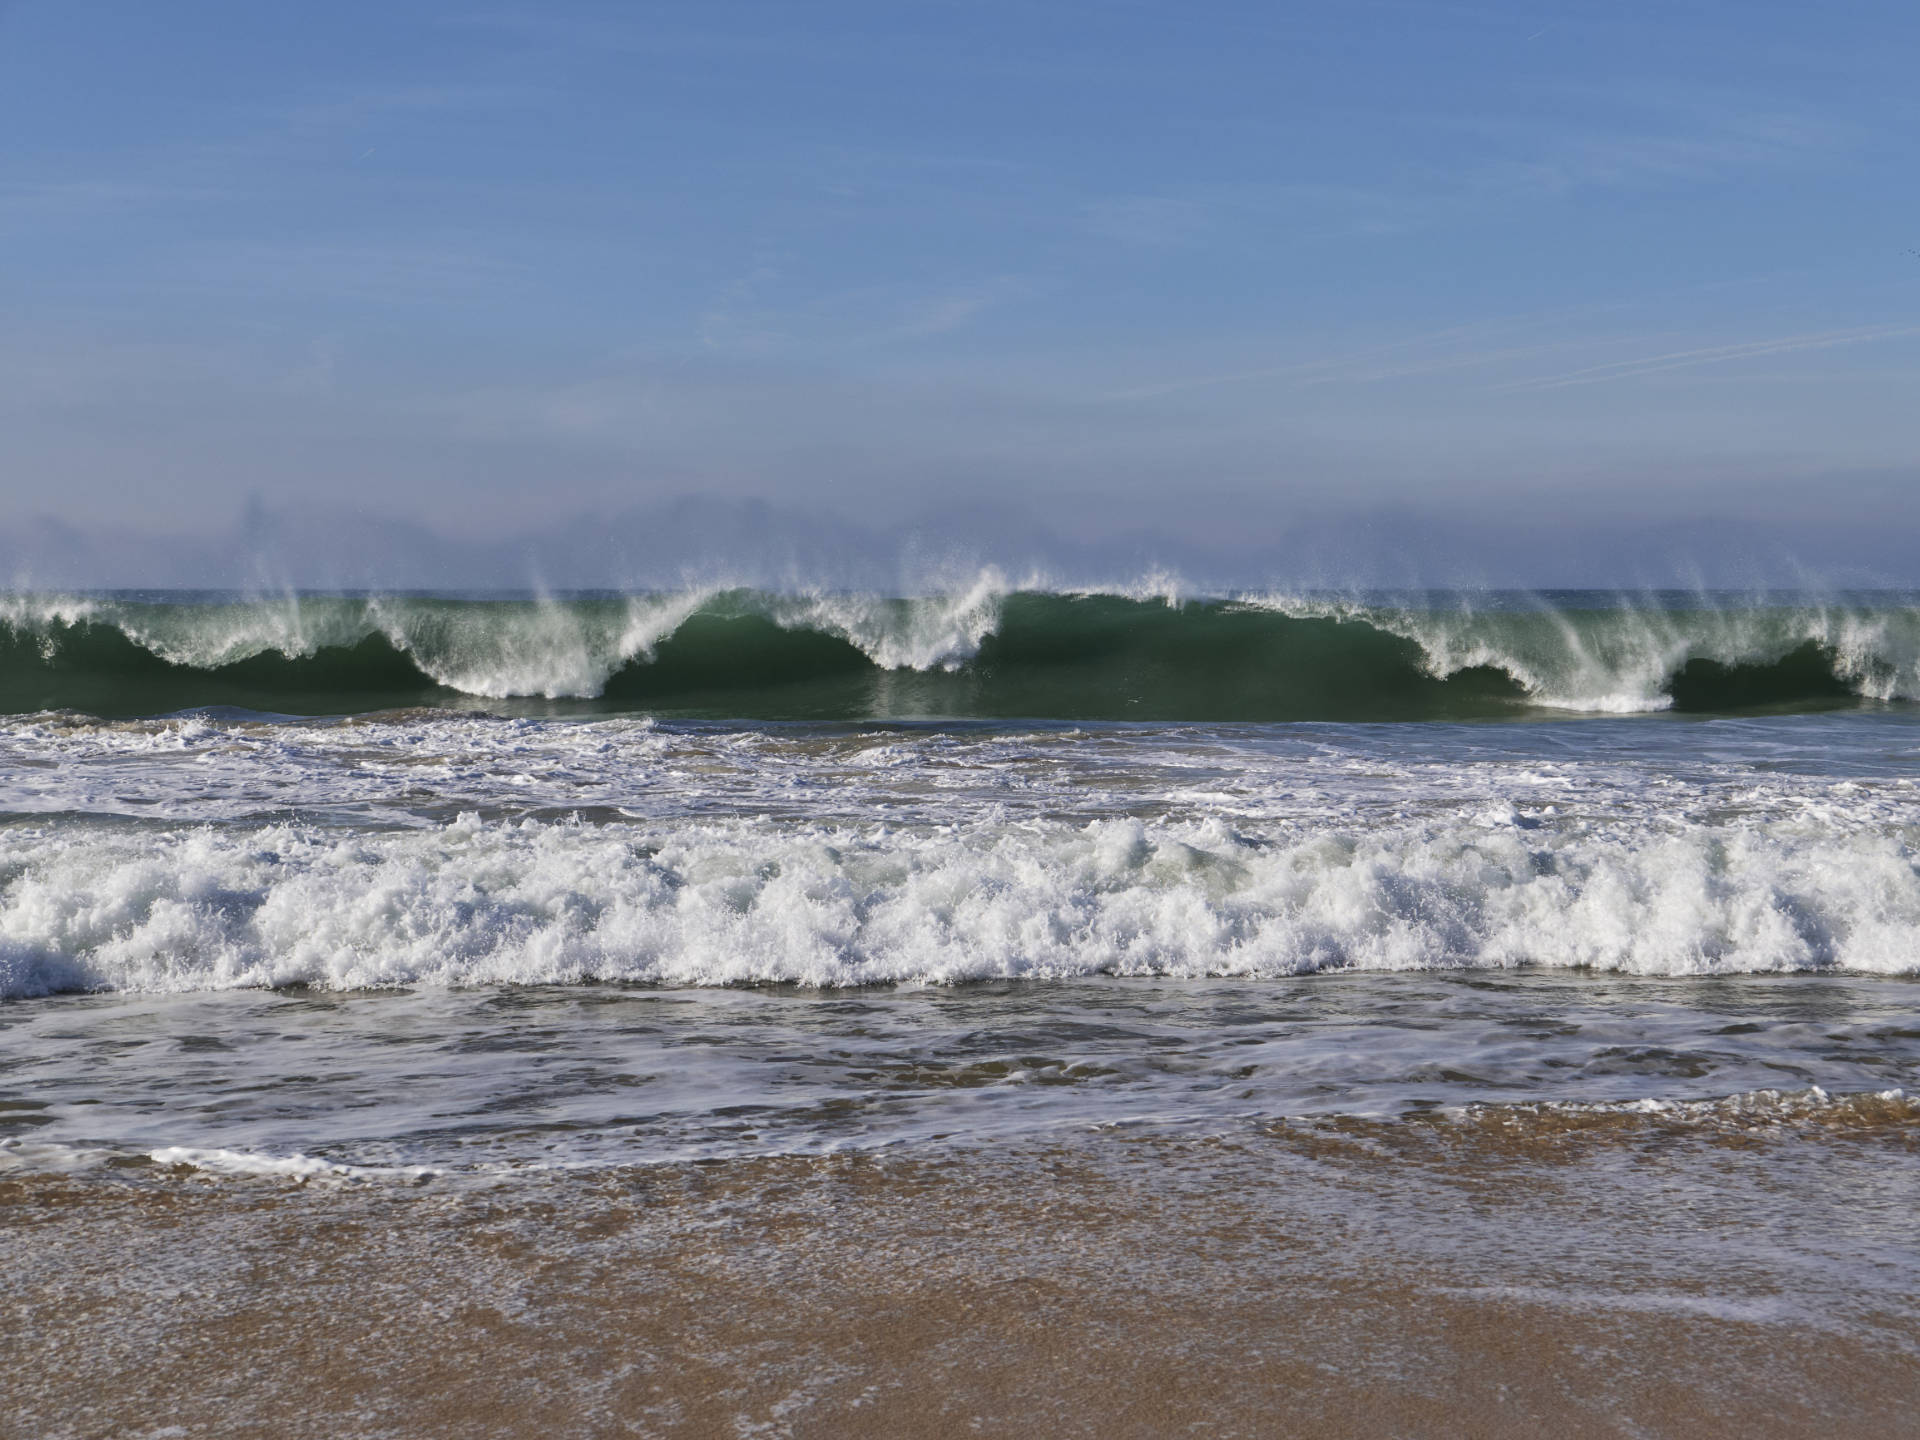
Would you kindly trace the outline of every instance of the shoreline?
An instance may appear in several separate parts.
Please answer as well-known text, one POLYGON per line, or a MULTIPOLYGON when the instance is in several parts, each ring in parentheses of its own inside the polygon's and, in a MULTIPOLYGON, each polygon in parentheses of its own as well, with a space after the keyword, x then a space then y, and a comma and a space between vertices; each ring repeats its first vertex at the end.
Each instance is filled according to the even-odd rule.
POLYGON ((1534 1115, 1476 1127, 1367 1123, 1280 1127, 1234 1139, 1096 1134, 1068 1143, 740 1160, 540 1174, 468 1186, 217 1178, 179 1166, 0 1176, 0 1326, 15 1357, 4 1435, 889 1435, 1732 1435, 1897 1434, 1920 1406, 1920 1278, 1910 1201, 1920 1174, 1920 1131, 1904 1108, 1835 1125, 1686 1128, 1653 1117, 1534 1115))

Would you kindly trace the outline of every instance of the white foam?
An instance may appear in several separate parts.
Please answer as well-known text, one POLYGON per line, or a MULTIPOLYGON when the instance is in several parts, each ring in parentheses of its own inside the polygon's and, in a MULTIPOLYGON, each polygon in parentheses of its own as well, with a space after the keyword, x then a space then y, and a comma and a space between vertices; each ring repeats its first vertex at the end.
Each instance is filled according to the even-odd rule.
POLYGON ((760 601, 769 616, 785 628, 812 630, 846 639, 882 669, 955 670, 977 653, 981 642, 998 627, 1001 601, 1011 588, 1000 570, 990 567, 981 571, 968 586, 950 593, 905 599, 891 599, 871 595, 817 592, 790 597, 764 597, 760 601))
POLYGON ((150 1152, 149 1158, 156 1164, 164 1166, 182 1165, 223 1174, 274 1176, 303 1179, 325 1177, 344 1177, 351 1173, 349 1167, 302 1155, 274 1157, 216 1148, 164 1147, 150 1152))
POLYGON ((1920 698, 1920 608, 1909 605, 1874 607, 1808 602, 1676 608, 1619 597, 1604 611, 1562 612, 1541 598, 1529 609, 1476 608, 1472 596, 1451 595, 1433 606, 1379 604, 1363 598, 1287 592, 1241 595, 1235 602, 1300 619, 1315 618, 1365 624, 1418 645, 1426 672, 1441 679, 1481 666, 1506 673, 1541 707, 1597 714, 1648 713, 1672 706, 1664 685, 1690 660, 1708 660, 1731 666, 1775 663, 1810 642, 1832 653, 1837 674, 1864 696, 1885 700, 1920 698))
POLYGON ((1868 1115, 1876 1101, 1881 1113, 1911 1118, 1920 1113, 1920 1105, 1901 1088, 1834 1094, 1817 1084, 1796 1090, 1763 1088, 1707 1098, 1582 1101, 1556 1100, 1519 1104, 1465 1106, 1459 1113, 1479 1119, 1492 1118, 1510 1121, 1523 1116, 1555 1113, 1573 1115, 1648 1115, 1673 1123, 1707 1127, 1766 1128, 1812 1119, 1868 1115))
POLYGON ((1920 972, 1920 880, 1904 840, 1870 831, 1833 835, 1759 826, 1534 830, 1464 821, 1253 835, 1215 821, 1033 821, 910 828, 740 820, 591 825, 465 817, 431 829, 361 832, 294 824, 154 832, 95 825, 22 826, 0 833, 0 996, 83 988, 171 992, 295 983, 331 987, 614 979, 696 985, 783 981, 821 986, 1095 974, 1278 975, 1341 967, 1393 969, 1534 964, 1665 975, 1846 968, 1890 974, 1920 972))
POLYGON ((148 1159, 160 1166, 185 1166, 215 1174, 238 1176, 254 1176, 309 1180, 404 1179, 421 1180, 439 1173, 424 1166, 387 1167, 347 1165, 300 1154, 277 1156, 220 1148, 169 1146, 150 1151, 148 1159))
POLYGON ((630 662, 652 660, 657 646, 722 593, 731 596, 723 612, 761 616, 789 629, 808 629, 843 638, 885 669, 953 670, 973 656, 998 621, 1001 598, 1013 587, 991 566, 950 592, 907 598, 815 590, 793 593, 725 592, 712 585, 606 600, 560 600, 543 593, 528 601, 481 605, 411 597, 252 597, 190 605, 147 604, 116 599, 25 594, 0 595, 0 626, 38 637, 49 659, 57 646, 53 627, 93 623, 114 627, 134 644, 173 664, 210 669, 273 653, 295 660, 381 636, 438 684, 479 697, 593 698, 600 695, 611 677, 630 662))
MULTIPOLYGON (((143 603, 110 596, 0 594, 0 627, 37 639, 49 659, 59 642, 56 626, 109 625, 158 657, 183 666, 212 669, 270 653, 300 659, 381 636, 438 683, 478 697, 593 698, 623 666, 647 659, 692 616, 709 607, 843 638, 884 669, 953 670, 968 662, 1000 624, 1005 598, 1018 589, 1160 601, 1173 608, 1205 595, 1172 572, 1152 570, 1130 582, 1089 587, 1057 586, 1039 574, 1015 583, 991 566, 931 594, 903 597, 804 588, 790 592, 724 591, 716 584, 620 598, 575 598, 477 604, 409 596, 368 597, 270 595, 182 604, 143 603)), ((1809 643, 1831 655, 1838 677, 1869 699, 1920 699, 1920 607, 1907 603, 1861 604, 1804 600, 1680 608, 1620 595, 1600 609, 1562 611, 1540 597, 1521 605, 1510 595, 1491 605, 1459 593, 1422 605, 1312 592, 1266 592, 1214 597, 1295 618, 1363 624, 1414 643, 1426 671, 1439 679, 1484 666, 1510 675, 1535 705, 1589 713, 1637 713, 1668 708, 1668 680, 1691 659, 1739 665, 1773 663, 1809 643)))
POLYGON ((1167 567, 1149 567, 1135 579, 1056 587, 1044 583, 1021 587, 1028 589, 1052 590, 1082 598, 1109 596, 1137 601, 1157 600, 1170 609, 1177 609, 1190 600, 1222 598, 1191 584, 1178 572, 1167 567))
POLYGON ((115 1158, 119 1152, 97 1146, 75 1145, 52 1141, 0 1137, 0 1174, 22 1171, 40 1173, 78 1173, 94 1169, 115 1158))
POLYGON ((548 699, 597 697, 615 673, 634 660, 651 660, 656 647, 707 602, 711 592, 696 590, 664 595, 628 597, 619 607, 570 605, 542 595, 533 604, 480 609, 377 600, 367 602, 370 620, 395 648, 407 654, 436 682, 464 693, 491 698, 537 695, 548 699))
POLYGON ((1790 1325, 1796 1329, 1827 1328, 1831 1325, 1805 1307, 1776 1297, 1745 1299, 1671 1291, 1615 1291, 1588 1287, 1491 1285, 1481 1286, 1442 1287, 1438 1293, 1469 1299, 1492 1299, 1586 1314, 1598 1310, 1617 1310, 1635 1314, 1670 1315, 1727 1322, 1743 1326, 1790 1325))
POLYGON ((51 660, 56 649, 51 629, 54 625, 70 626, 88 622, 99 613, 100 605, 89 597, 0 590, 0 627, 19 634, 37 636, 42 657, 51 660))

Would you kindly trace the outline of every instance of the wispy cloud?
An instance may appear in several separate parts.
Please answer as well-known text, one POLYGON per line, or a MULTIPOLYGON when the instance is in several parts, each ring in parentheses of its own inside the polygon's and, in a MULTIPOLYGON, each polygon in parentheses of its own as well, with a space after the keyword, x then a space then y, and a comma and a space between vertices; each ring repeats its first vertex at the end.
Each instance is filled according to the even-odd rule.
POLYGON ((975 318, 1005 300, 1017 287, 1005 280, 990 282, 957 292, 929 295, 913 301, 904 307, 901 324, 894 331, 900 338, 937 336, 961 330, 972 323, 975 318))
POLYGON ((522 277, 524 268, 496 256, 456 245, 435 243, 435 237, 422 235, 400 243, 254 245, 221 250, 199 273, 205 287, 231 293, 314 295, 382 303, 469 303, 475 296, 495 294, 522 277))
POLYGON ((0 227, 89 220, 181 202, 204 202, 222 193, 218 187, 198 184, 166 185, 114 179, 73 178, 61 180, 0 185, 0 227))
POLYGON ((883 42, 849 26, 806 25, 801 31, 786 27, 730 23, 719 8, 696 22, 675 19, 670 7, 615 7, 601 14, 567 14, 559 6, 481 9, 442 17, 445 26, 498 36, 532 50, 573 58, 613 54, 712 58, 734 56, 754 56, 786 59, 873 61, 884 56, 883 42))
POLYGON ((1104 398, 1111 401, 1137 401, 1242 384, 1275 382, 1302 385, 1334 383, 1368 383, 1489 365, 1564 348, 1571 341, 1555 340, 1518 346, 1491 344, 1568 321, 1568 311, 1553 312, 1457 326, 1307 360, 1171 379, 1110 392, 1104 398))
POLYGON ((1086 227, 1095 234, 1131 246, 1152 249, 1181 247, 1205 238, 1215 227, 1220 207, 1197 198, 1151 195, 1113 197, 1089 202, 1084 211, 1086 227))
POLYGON ((439 114, 488 109, 549 98, 551 93, 544 88, 518 84, 490 83, 416 83, 359 89, 291 106, 278 117, 281 128, 297 133, 327 132, 357 128, 390 115, 439 114))
POLYGON ((1609 382, 1680 369, 1714 365, 1797 352, 1822 350, 1920 336, 1920 325, 1895 324, 1783 336, 1734 344, 1692 348, 1596 365, 1556 375, 1515 381, 1496 387, 1500 391, 1540 391, 1609 382))
POLYGON ((1026 286, 1015 277, 1001 276, 944 285, 880 284, 782 298, 776 293, 784 280, 790 290, 800 286, 776 265, 762 261, 726 287, 696 323, 700 343, 709 353, 763 356, 797 348, 821 356, 934 338, 963 330, 982 315, 1024 293, 1026 286))
POLYGON ((256 108, 244 114, 228 134, 212 139, 174 137, 92 157, 93 174, 73 173, 73 162, 59 161, 66 173, 0 179, 0 229, 60 228, 113 215, 149 214, 237 201, 262 194, 293 165, 318 152, 326 163, 358 163, 379 147, 369 142, 414 118, 483 111, 534 102, 540 93, 519 86, 423 84, 343 90, 304 101, 256 108))
MULTIPOLYGON (((1466 188, 1473 192, 1539 190, 1561 194, 1584 189, 1622 189, 1725 182, 1747 174, 1819 163, 1855 142, 1853 131, 1822 116, 1771 107, 1738 97, 1711 100, 1631 94, 1594 96, 1591 120, 1543 125, 1535 118, 1475 122, 1460 127, 1507 153, 1506 157, 1473 168, 1465 177, 1466 188)), ((1575 109, 1573 96, 1563 108, 1575 109)))
MULTIPOLYGON (((1829 118, 1734 95, 1683 98, 1650 91, 1555 93, 1548 95, 1555 118, 1543 119, 1531 105, 1510 113, 1428 114, 1419 122, 1437 141, 1424 162, 1382 157, 1373 171, 1357 166, 1341 184, 1288 176, 1223 185, 1166 185, 1150 193, 1088 197, 1080 202, 1072 223, 1095 240, 1139 250, 1216 249, 1388 239, 1483 224, 1546 202, 1584 194, 1705 187, 1831 163, 1861 141, 1859 132, 1829 118)), ((1042 189, 1027 204, 1045 209, 1042 189)))

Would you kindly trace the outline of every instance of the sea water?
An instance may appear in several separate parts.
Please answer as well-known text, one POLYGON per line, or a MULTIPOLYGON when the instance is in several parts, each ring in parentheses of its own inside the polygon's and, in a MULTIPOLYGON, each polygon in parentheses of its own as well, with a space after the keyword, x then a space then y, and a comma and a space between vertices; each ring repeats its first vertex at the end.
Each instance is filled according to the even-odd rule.
POLYGON ((955 594, 901 598, 708 590, 629 596, 12 596, 0 620, 0 1165, 65 1168, 135 1157, 271 1173, 472 1172, 1009 1141, 1122 1127, 1214 1133, 1301 1117, 1448 1115, 1490 1106, 1654 1109, 1691 1123, 1780 1122, 1850 1104, 1901 1112, 1920 1083, 1919 608, 1906 596, 1240 596, 1022 590, 991 576, 955 594))

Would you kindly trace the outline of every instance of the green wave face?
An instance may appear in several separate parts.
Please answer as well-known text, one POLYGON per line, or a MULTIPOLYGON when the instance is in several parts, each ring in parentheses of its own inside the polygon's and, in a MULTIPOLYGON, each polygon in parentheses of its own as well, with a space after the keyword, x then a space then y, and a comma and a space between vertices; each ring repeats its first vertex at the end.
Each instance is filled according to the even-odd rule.
POLYGON ((1313 596, 1239 596, 1194 600, 1008 590, 985 581, 963 594, 913 598, 723 591, 528 599, 402 596, 164 597, 15 595, 0 601, 0 711, 68 710, 121 718, 213 706, 312 716, 414 706, 776 719, 1011 718, 1232 721, 1473 719, 1571 713, 1815 708, 1920 698, 1920 607, 1901 597, 1741 602, 1685 597, 1628 602, 1602 595, 1431 597, 1407 604, 1313 596))

